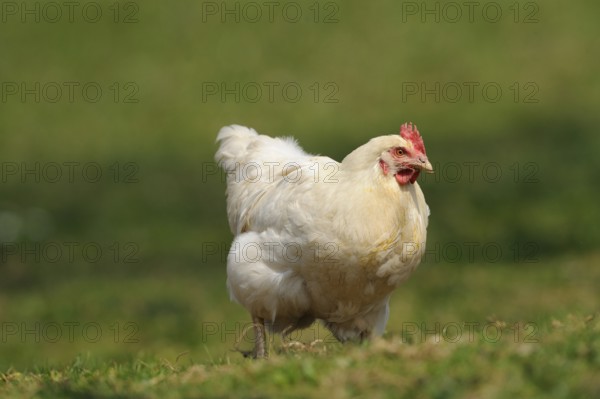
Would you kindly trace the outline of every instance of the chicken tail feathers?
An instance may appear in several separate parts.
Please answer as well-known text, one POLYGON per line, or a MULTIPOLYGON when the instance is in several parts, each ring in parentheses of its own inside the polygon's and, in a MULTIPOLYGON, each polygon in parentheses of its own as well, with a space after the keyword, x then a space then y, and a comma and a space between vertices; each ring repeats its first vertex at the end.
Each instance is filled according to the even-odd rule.
POLYGON ((301 166, 311 156, 302 150, 293 138, 274 138, 264 135, 260 135, 253 129, 237 125, 222 127, 217 137, 219 146, 214 159, 225 172, 227 177, 227 204, 230 226, 234 235, 247 230, 253 208, 260 199, 275 186, 284 176, 284 168, 293 169, 295 165, 301 166))
POLYGON ((235 170, 236 166, 246 158, 247 154, 247 150, 256 139, 258 135, 254 129, 238 125, 224 126, 219 132, 216 140, 220 145, 218 150, 215 155, 215 159, 219 166, 226 171, 231 172, 235 170))

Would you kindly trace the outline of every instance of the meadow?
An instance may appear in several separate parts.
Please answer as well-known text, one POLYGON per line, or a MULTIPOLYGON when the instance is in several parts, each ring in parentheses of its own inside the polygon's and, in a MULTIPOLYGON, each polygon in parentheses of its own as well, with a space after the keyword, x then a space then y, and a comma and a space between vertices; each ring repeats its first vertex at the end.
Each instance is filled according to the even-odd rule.
POLYGON ((357 5, 346 2, 110 2, 2 2, 0 21, 0 398, 336 397, 477 398, 532 397, 563 398, 600 396, 599 211, 598 111, 600 88, 596 2, 580 0, 565 5, 552 2, 481 2, 472 9, 460 2, 382 2, 357 5), (224 177, 212 161, 219 127, 238 122, 270 135, 293 135, 307 151, 340 159, 373 136, 395 132, 407 120, 418 124, 436 173, 418 179, 432 212, 428 232, 428 253, 418 270, 392 297, 390 322, 383 338, 363 344, 339 345, 320 324, 285 339, 270 337, 270 359, 256 362, 239 353, 250 348, 249 315, 229 299, 225 286, 225 262, 231 239, 225 211, 224 177))

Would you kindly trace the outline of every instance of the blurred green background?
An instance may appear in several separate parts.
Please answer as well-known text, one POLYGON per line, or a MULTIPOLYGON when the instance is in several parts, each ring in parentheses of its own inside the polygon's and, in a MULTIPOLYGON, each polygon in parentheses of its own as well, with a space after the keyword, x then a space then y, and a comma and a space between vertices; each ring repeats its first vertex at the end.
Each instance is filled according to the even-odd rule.
POLYGON ((395 297, 389 330, 398 331, 403 320, 483 320, 491 314, 513 319, 544 320, 548 313, 597 311, 599 218, 597 200, 600 180, 599 135, 600 75, 598 3, 590 0, 569 2, 494 2, 502 14, 497 23, 483 1, 470 17, 464 6, 458 19, 450 3, 381 1, 369 3, 299 1, 277 5, 270 16, 265 2, 81 2, 74 8, 72 22, 66 6, 57 7, 45 2, 3 2, 0 26, 0 159, 2 167, 0 186, 0 323, 0 369, 66 362, 83 352, 104 359, 124 358, 142 352, 173 359, 183 352, 193 360, 227 358, 246 315, 240 306, 229 302, 225 287, 225 258, 231 238, 226 219, 223 177, 212 162, 218 128, 234 123, 250 126, 267 135, 293 135, 307 151, 339 159, 374 136, 398 132, 399 125, 410 120, 418 125, 437 174, 419 179, 431 211, 428 243, 432 250, 419 271, 395 297), (481 251, 486 244, 502 250, 499 256, 481 251), (52 342, 54 322, 61 326, 62 336, 52 342), (74 323, 74 339, 68 339, 66 323, 74 323), (472 259, 468 254, 468 243, 476 243, 472 259))

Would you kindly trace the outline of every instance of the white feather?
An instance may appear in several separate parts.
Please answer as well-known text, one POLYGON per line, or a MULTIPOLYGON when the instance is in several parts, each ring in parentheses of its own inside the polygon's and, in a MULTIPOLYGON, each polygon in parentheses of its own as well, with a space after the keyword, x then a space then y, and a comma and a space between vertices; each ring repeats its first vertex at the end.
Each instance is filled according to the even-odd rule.
POLYGON ((368 333, 382 334, 389 315, 388 301, 392 290, 409 276, 419 263, 424 251, 429 210, 417 183, 400 186, 393 178, 382 173, 378 163, 381 154, 389 148, 409 144, 398 135, 377 137, 355 150, 339 163, 330 158, 308 154, 291 138, 271 138, 242 126, 235 125, 222 128, 216 140, 221 144, 214 158, 227 173, 227 209, 230 227, 235 237, 227 262, 228 286, 232 298, 248 309, 252 315, 268 320, 276 330, 296 328, 308 320, 322 319, 339 340, 353 339, 368 333))

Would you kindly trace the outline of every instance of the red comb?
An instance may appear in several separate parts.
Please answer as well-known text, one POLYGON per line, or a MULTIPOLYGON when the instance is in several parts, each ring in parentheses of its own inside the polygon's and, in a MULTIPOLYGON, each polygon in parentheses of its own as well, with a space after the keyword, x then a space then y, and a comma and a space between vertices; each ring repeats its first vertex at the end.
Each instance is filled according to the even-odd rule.
POLYGON ((410 141, 415 149, 425 155, 426 154, 424 144, 422 139, 416 126, 411 123, 406 123, 401 126, 400 131, 400 136, 406 140, 410 141))

